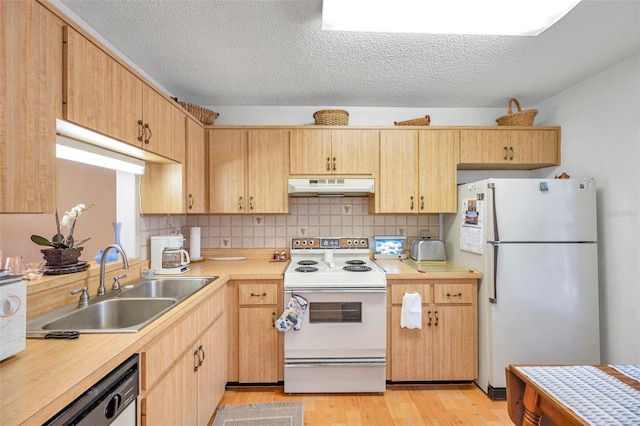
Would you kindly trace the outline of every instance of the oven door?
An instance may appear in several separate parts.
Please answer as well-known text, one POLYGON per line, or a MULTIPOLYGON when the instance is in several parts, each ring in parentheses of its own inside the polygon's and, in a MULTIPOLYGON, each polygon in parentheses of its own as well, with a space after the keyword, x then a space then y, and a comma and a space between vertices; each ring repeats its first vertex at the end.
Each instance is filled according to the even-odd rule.
POLYGON ((290 330, 285 333, 284 354, 286 360, 303 359, 323 359, 384 358, 386 354, 386 288, 379 289, 311 289, 289 290, 285 291, 285 303, 289 298, 292 292, 305 298, 309 303, 299 330, 290 330))

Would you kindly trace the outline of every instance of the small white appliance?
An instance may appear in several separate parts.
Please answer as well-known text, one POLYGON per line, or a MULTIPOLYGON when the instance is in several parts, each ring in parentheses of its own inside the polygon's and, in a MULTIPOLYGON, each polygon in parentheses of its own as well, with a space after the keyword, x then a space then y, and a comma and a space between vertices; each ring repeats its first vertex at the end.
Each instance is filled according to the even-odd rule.
POLYGON ((185 239, 180 233, 176 235, 160 235, 151 237, 151 270, 160 275, 182 274, 189 271, 190 258, 188 252, 182 247, 185 239))
POLYGON ((26 285, 21 275, 6 275, 0 277, 0 361, 1 361, 25 349, 26 347, 26 285))
POLYGON ((406 236, 374 236, 374 259, 406 259, 407 253, 406 236))
POLYGON ((489 179, 458 186, 458 214, 445 216, 446 249, 449 260, 483 272, 478 291, 479 376, 476 382, 492 399, 506 399, 505 368, 510 364, 600 364, 597 234, 596 211, 596 187, 593 179, 489 179))

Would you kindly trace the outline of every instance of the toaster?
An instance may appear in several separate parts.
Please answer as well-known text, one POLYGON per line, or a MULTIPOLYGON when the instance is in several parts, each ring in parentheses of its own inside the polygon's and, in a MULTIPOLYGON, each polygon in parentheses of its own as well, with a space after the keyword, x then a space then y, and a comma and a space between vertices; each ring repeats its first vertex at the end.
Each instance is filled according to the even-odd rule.
POLYGON ((446 261, 445 247, 443 241, 428 239, 421 239, 412 241, 411 259, 418 262, 423 261, 446 261))

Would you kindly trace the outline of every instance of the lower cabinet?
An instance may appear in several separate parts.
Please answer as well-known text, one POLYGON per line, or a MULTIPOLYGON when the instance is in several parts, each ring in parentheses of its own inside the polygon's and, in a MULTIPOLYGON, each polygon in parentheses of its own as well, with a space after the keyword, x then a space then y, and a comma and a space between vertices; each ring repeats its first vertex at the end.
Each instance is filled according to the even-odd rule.
POLYGON ((274 328, 275 321, 281 314, 283 307, 283 299, 282 280, 265 280, 253 281, 235 281, 230 284, 229 310, 230 314, 229 329, 229 336, 237 336, 237 340, 229 343, 229 380, 241 383, 273 383, 283 380, 283 335, 274 328))
POLYGON ((391 292, 389 313, 390 317, 389 346, 388 353, 390 369, 387 377, 392 381, 429 381, 472 380, 477 377, 477 279, 455 280, 443 280, 403 281, 390 281, 389 286, 391 292), (405 293, 420 293, 422 303, 422 329, 401 328, 402 299, 405 293))
POLYGON ((162 336, 155 340, 141 351, 141 374, 140 425, 204 425, 208 424, 224 392, 227 380, 227 287, 223 286, 189 313, 162 336))

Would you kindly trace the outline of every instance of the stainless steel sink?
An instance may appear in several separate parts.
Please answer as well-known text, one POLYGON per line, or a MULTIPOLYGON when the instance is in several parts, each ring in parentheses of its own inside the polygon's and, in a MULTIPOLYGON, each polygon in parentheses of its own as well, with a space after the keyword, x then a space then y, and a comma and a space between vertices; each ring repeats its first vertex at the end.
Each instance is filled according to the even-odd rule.
POLYGON ((76 304, 68 305, 36 317, 27 320, 27 337, 37 337, 53 331, 74 330, 84 333, 135 333, 165 313, 196 292, 217 279, 216 275, 207 277, 160 277, 147 279, 141 278, 123 285, 122 290, 109 291, 105 296, 91 296, 88 306, 80 307, 76 304))
POLYGON ((218 277, 206 277, 202 278, 188 277, 175 277, 171 278, 162 278, 140 279, 128 284, 119 295, 120 298, 174 298, 180 300, 196 292, 217 278, 218 277), (132 284, 133 288, 128 289, 132 284))
POLYGON ((176 299, 168 298, 146 299, 115 299, 105 300, 75 311, 43 325, 42 330, 100 330, 127 329, 145 325, 169 309, 177 303, 176 299))

